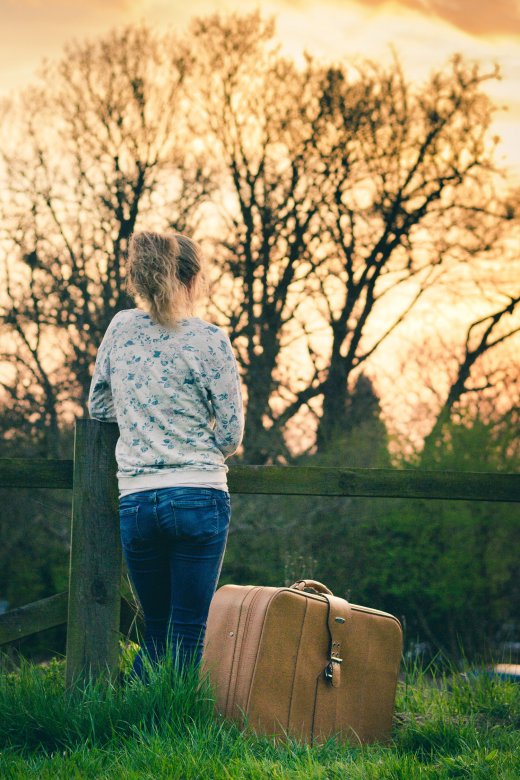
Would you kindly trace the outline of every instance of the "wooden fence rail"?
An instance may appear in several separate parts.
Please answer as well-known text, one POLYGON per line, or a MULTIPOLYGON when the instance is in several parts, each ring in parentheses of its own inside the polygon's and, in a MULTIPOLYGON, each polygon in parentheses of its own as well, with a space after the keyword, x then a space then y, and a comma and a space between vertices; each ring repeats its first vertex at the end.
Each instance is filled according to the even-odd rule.
MULTIPOLYGON (((0 616, 0 646, 39 632, 67 624, 68 608, 68 590, 9 611, 0 616)), ((133 629, 142 628, 142 620, 140 615, 136 614, 135 608, 122 595, 120 605, 120 630, 121 634, 137 638, 137 634, 133 629)))
MULTIPOLYGON (((497 502, 520 502, 520 475, 510 473, 430 471, 406 469, 384 469, 327 467, 273 466, 231 466, 228 475, 229 491, 234 494, 308 495, 319 496, 462 500, 497 502)), ((73 489, 73 460, 56 460, 12 458, 0 460, 0 487, 73 489)), ((111 504, 117 503, 117 495, 114 489, 111 496, 111 504)))
MULTIPOLYGON (((122 558, 119 536, 118 500, 115 453, 118 429, 116 424, 85 419, 76 421, 73 460, 57 460, 10 458, 0 460, 0 487, 72 489, 72 511, 69 591, 0 615, 0 644, 67 622, 67 656, 66 681, 68 685, 91 674, 115 674, 118 666, 119 634, 121 627, 121 601, 120 590, 122 558)), ((260 494, 462 500, 497 502, 520 502, 520 474, 377 469, 351 469, 339 467, 231 466, 228 475, 229 491, 235 494, 260 494)), ((128 624, 129 606, 123 602, 126 618, 122 622, 128 624)))
POLYGON ((6 612, 0 616, 0 645, 5 644, 35 633, 64 624, 67 620, 68 592, 63 592, 6 612))

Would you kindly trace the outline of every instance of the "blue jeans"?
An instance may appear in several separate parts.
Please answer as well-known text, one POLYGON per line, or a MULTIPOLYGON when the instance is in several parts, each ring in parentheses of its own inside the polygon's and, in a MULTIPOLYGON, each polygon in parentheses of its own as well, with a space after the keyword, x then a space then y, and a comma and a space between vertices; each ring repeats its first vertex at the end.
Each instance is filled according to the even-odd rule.
POLYGON ((144 646, 136 656, 133 669, 137 676, 143 677, 143 649, 153 663, 165 657, 166 641, 170 641, 180 670, 187 663, 200 663, 209 607, 218 582, 225 550, 231 513, 229 493, 218 489, 186 487, 171 487, 128 494, 119 499, 120 530, 122 546, 129 574, 144 612, 145 626, 144 646))

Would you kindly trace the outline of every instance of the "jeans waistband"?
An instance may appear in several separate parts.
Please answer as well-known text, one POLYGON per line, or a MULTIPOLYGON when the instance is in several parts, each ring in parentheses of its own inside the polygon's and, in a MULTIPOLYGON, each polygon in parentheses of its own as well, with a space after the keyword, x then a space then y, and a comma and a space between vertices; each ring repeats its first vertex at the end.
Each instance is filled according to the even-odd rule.
POLYGON ((184 495, 194 497, 198 496, 203 497, 229 497, 229 492, 214 488, 203 488, 193 487, 177 486, 175 487, 153 488, 153 489, 141 491, 125 495, 119 498, 119 504, 151 501, 155 501, 164 495, 171 494, 177 497, 184 495))

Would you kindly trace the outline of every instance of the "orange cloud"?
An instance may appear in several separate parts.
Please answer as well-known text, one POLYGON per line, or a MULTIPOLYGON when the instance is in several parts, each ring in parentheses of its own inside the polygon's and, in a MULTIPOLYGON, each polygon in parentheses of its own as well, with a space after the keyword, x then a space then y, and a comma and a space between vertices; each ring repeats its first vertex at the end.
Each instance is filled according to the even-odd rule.
MULTIPOLYGON (((42 8, 47 11, 64 10, 71 7, 70 0, 5 0, 5 5, 21 12, 25 9, 27 11, 33 11, 42 8)), ((79 4, 85 8, 89 6, 94 7, 107 7, 124 10, 135 6, 135 0, 89 0, 79 4)))
MULTIPOLYGON (((465 32, 478 36, 511 35, 520 35, 520 3, 516 0, 448 0, 392 0, 397 4, 417 11, 421 13, 447 21, 465 32)), ((390 4, 390 0, 356 0, 359 4, 376 7, 390 4)))

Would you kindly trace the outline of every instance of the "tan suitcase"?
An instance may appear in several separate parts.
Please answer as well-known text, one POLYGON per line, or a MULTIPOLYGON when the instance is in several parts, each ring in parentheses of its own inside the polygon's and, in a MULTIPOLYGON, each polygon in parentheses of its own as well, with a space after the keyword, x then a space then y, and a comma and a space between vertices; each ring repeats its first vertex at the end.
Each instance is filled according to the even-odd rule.
POLYGON ((355 744, 386 741, 390 738, 397 681, 402 650, 402 632, 400 622, 390 614, 350 603, 332 594, 323 584, 310 580, 301 580, 289 588, 226 585, 217 590, 210 605, 202 662, 202 672, 208 674, 215 694, 218 712, 241 725, 247 724, 258 734, 288 736, 310 743, 322 742, 332 735, 355 744))

